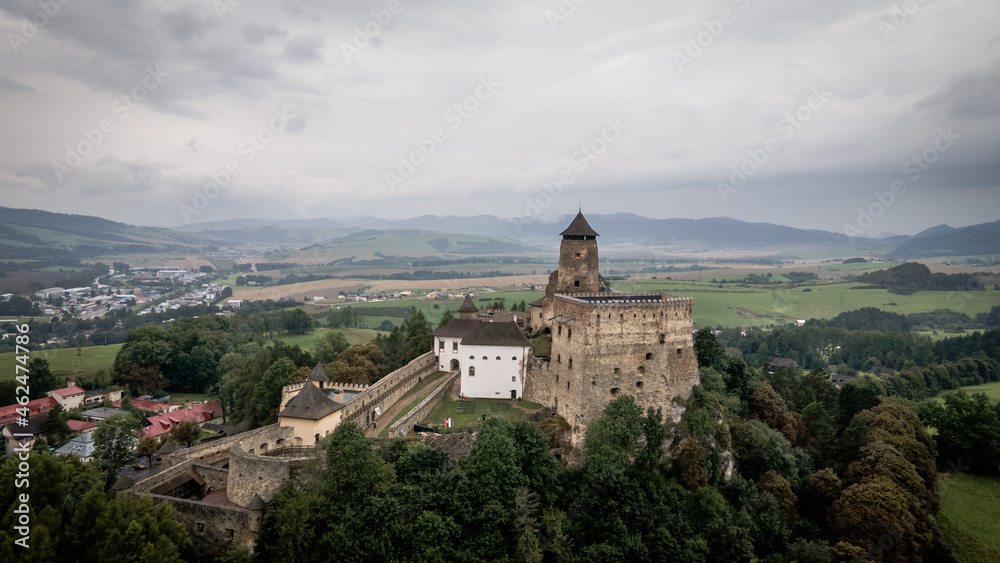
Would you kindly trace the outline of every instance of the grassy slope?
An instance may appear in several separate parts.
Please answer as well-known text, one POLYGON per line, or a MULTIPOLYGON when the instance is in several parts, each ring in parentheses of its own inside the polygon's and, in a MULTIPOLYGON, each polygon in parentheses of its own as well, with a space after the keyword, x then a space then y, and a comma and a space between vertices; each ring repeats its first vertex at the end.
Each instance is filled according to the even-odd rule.
MULTIPOLYGON (((298 344, 303 350, 310 351, 314 348, 314 340, 322 334, 328 328, 318 328, 314 332, 302 335, 290 336, 282 337, 277 339, 290 346, 298 344)), ((374 340, 377 333, 373 330, 365 329, 355 329, 338 329, 343 331, 350 344, 365 344, 374 340)))
POLYGON ((943 473, 939 483, 941 509, 936 518, 945 541, 951 548, 957 560, 961 562, 971 562, 1000 561, 1000 478, 956 473, 943 473))
POLYGON ((613 283, 614 287, 623 291, 642 291, 661 290, 694 298, 694 320, 700 327, 721 325, 725 327, 758 326, 798 319, 831 318, 842 312, 865 307, 875 307, 902 314, 948 309, 972 316, 1000 304, 1000 291, 993 290, 966 292, 922 291, 908 296, 892 294, 880 289, 849 289, 856 283, 836 283, 818 284, 808 287, 813 291, 803 292, 804 287, 791 288, 758 286, 736 287, 726 284, 721 288, 708 282, 662 280, 632 280, 613 283), (736 314, 736 306, 758 313, 772 311, 784 316, 784 320, 778 322, 768 318, 744 318, 736 314))
POLYGON ((524 419, 530 413, 543 407, 540 405, 521 400, 517 401, 519 408, 513 407, 504 410, 494 411, 490 408, 492 403, 503 403, 510 404, 511 399, 470 399, 466 401, 475 401, 475 412, 463 413, 458 413, 457 408, 460 401, 446 395, 440 404, 422 423, 431 426, 437 427, 440 431, 444 431, 444 420, 448 417, 453 419, 453 430, 478 426, 478 418, 485 414, 489 417, 500 417, 512 422, 524 419))
MULTIPOLYGON (((82 356, 77 356, 77 348, 69 348, 31 351, 30 358, 43 357, 47 354, 50 370, 54 372, 65 372, 72 375, 79 369, 80 375, 87 376, 102 369, 110 369, 122 344, 113 344, 115 345, 86 347, 81 348, 82 356)), ((12 352, 0 354, 0 379, 12 379, 15 374, 16 355, 12 352)))
MULTIPOLYGON (((975 393, 984 393, 993 401, 1000 401, 1000 382, 993 382, 980 385, 966 386, 960 388, 968 394, 971 395, 975 393)), ((955 390, 950 390, 948 391, 944 391, 937 396, 929 399, 935 401, 942 402, 945 395, 956 392, 955 390)))

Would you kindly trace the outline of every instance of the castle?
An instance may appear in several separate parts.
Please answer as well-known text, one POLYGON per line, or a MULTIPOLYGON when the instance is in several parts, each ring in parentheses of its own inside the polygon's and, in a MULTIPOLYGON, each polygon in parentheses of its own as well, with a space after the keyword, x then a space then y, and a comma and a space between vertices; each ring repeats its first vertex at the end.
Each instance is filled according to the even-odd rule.
POLYGON ((601 415, 607 404, 622 395, 632 395, 639 407, 662 407, 665 415, 678 421, 683 409, 673 402, 675 398, 687 398, 699 380, 697 361, 693 348, 693 299, 659 292, 625 293, 604 290, 598 267, 597 234, 580 211, 562 234, 558 269, 551 273, 544 297, 531 304, 531 321, 534 331, 551 336, 552 344, 550 358, 530 358, 524 381, 523 399, 548 406, 570 424, 572 444, 581 444, 588 424, 601 415))

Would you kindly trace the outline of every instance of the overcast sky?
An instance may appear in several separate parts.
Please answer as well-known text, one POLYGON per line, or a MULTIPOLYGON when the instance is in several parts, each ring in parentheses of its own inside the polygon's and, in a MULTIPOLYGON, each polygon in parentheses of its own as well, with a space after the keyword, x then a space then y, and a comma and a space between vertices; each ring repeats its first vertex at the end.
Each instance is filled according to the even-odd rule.
POLYGON ((0 183, 3 205, 94 215, 135 224, 163 226, 247 216, 277 219, 354 216, 407 217, 423 214, 531 216, 584 212, 630 212, 656 218, 721 216, 842 232, 852 227, 870 236, 885 232, 908 234, 942 223, 960 226, 1000 219, 1000 4, 994 0, 871 1, 725 0, 690 2, 579 0, 466 2, 201 0, 189 2, 147 2, 3 0, 0 6, 0 183))

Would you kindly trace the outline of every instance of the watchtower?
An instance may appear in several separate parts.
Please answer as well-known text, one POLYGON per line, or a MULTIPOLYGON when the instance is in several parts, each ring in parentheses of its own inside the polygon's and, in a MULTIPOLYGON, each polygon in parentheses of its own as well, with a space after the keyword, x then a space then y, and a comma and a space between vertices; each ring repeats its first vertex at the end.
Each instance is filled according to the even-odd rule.
POLYGON ((598 250, 596 238, 600 235, 588 224, 581 210, 567 228, 561 233, 562 239, 560 246, 559 269, 558 281, 555 293, 568 294, 584 292, 597 292, 601 290, 598 263, 598 250))

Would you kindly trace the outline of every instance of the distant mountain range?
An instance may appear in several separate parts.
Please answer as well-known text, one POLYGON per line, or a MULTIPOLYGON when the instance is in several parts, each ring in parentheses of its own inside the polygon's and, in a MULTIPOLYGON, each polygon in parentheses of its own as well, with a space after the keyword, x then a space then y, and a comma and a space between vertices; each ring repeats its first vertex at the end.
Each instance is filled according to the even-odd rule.
MULTIPOLYGON (((0 207, 0 243, 11 252, 17 249, 49 247, 69 251, 80 249, 88 252, 169 251, 242 243, 270 243, 297 247, 362 245, 375 249, 381 240, 433 253, 470 254, 514 254, 546 251, 558 245, 559 234, 573 218, 569 215, 530 220, 481 215, 471 217, 426 215, 408 219, 394 220, 369 217, 338 219, 281 220, 243 219, 189 224, 177 229, 139 227, 95 217, 0 207)), ((697 219, 653 219, 629 213, 603 214, 587 214, 587 220, 599 234, 602 248, 625 250, 653 249, 665 251, 737 249, 762 250, 813 247, 835 247, 840 251, 908 258, 1000 254, 1000 221, 958 228, 940 224, 912 236, 900 235, 877 239, 851 239, 842 234, 819 230, 806 230, 768 223, 751 223, 725 217, 697 219)))

